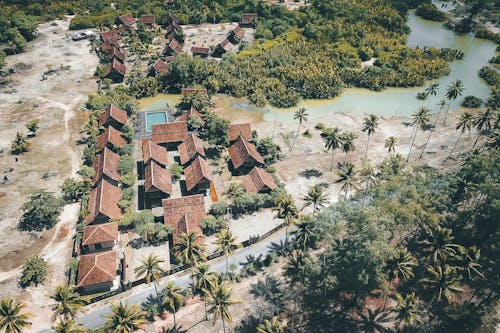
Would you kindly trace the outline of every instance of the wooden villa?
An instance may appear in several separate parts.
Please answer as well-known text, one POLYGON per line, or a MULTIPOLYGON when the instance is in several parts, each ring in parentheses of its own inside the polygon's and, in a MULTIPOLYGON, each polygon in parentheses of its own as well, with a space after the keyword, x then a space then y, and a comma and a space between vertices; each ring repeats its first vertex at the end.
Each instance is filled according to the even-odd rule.
POLYGON ((123 148, 127 143, 127 142, 123 137, 124 134, 120 131, 116 129, 112 126, 108 126, 103 133, 98 136, 97 141, 97 145, 96 147, 97 151, 100 151, 106 147, 112 150, 123 148))
MULTIPOLYGON (((179 234, 193 231, 202 236, 203 234, 200 224, 202 220, 206 215, 204 196, 200 194, 198 195, 185 196, 180 198, 162 200, 162 204, 164 213, 164 223, 173 227, 173 242, 176 243, 179 234)), ((202 242, 201 236, 198 241, 202 242)))
POLYGON ((245 30, 239 26, 237 26, 237 27, 230 31, 230 32, 228 35, 228 39, 234 44, 238 44, 242 39, 245 35, 245 30))
POLYGON ((210 53, 210 48, 206 47, 202 47, 194 46, 191 48, 191 52, 193 56, 198 56, 204 58, 208 57, 210 53))
POLYGON ((113 58, 112 63, 107 66, 104 73, 103 77, 110 79, 115 83, 118 83, 123 81, 125 76, 127 72, 126 65, 122 63, 118 60, 115 58, 113 58))
POLYGON ((240 22, 240 26, 245 27, 255 27, 255 26, 257 19, 257 13, 243 13, 240 22))
POLYGON ((159 59, 151 65, 149 66, 148 71, 148 76, 149 76, 153 77, 159 74, 163 74, 168 73, 169 69, 169 65, 161 60, 162 59, 159 59))
POLYGON ((121 37, 118 32, 119 31, 113 30, 109 30, 111 31, 104 31, 100 33, 100 37, 102 42, 105 43, 114 43, 118 42, 121 38, 121 37))
POLYGON ((103 126, 105 127, 112 126, 117 129, 121 129, 125 125, 127 124, 127 113, 123 110, 114 104, 110 104, 100 115, 98 123, 99 127, 103 126))
POLYGON ((254 193, 262 192, 266 193, 272 191, 278 187, 275 182, 271 174, 270 174, 263 169, 258 167, 254 167, 248 174, 242 177, 242 182, 247 192, 254 193))
POLYGON ((121 278, 120 274, 118 270, 119 266, 116 250, 109 251, 83 255, 80 257, 78 273, 77 286, 80 294, 91 294, 108 291, 119 287, 121 278))
POLYGON ((252 141, 253 139, 253 135, 250 123, 244 123, 242 124, 233 124, 229 125, 228 130, 228 137, 230 142, 234 142, 234 141, 238 140, 239 137, 243 137, 244 139, 248 141, 252 141))
POLYGON ((258 152, 255 146, 244 138, 240 137, 234 144, 230 146, 228 150, 232 165, 235 170, 241 169, 246 170, 253 168, 255 166, 260 166, 264 165, 264 161, 262 157, 258 152))
POLYGON ((144 184, 145 192, 149 201, 151 207, 157 207, 161 206, 161 200, 170 197, 173 191, 172 184, 171 174, 167 169, 163 168, 155 162, 151 160, 151 163, 148 163, 145 168, 145 180, 144 184))
POLYGON ((185 179, 186 185, 186 190, 190 193, 196 193, 209 194, 210 190, 210 184, 212 181, 209 166, 205 159, 198 155, 184 170, 185 179))
POLYGON ((121 177, 117 169, 120 161, 120 156, 112 151, 105 146, 100 153, 95 157, 94 161, 94 165, 95 175, 93 180, 95 184, 96 183, 103 179, 106 180, 112 184, 118 186, 120 181, 121 177))
POLYGON ((172 38, 172 39, 168 45, 167 44, 162 53, 162 54, 166 55, 164 56, 176 55, 182 52, 183 48, 183 44, 179 42, 176 38, 172 38))
POLYGON ((95 225, 89 225, 84 227, 82 241, 82 251, 86 253, 102 251, 109 250, 113 249, 118 239, 118 222, 110 222, 112 223, 107 223, 95 225))
POLYGON ((178 147, 179 157, 180 155, 180 161, 183 166, 189 163, 199 156, 203 158, 205 157, 205 151, 203 146, 203 142, 193 133, 190 133, 187 137, 178 147))
POLYGON ((122 25, 127 28, 132 28, 138 21, 138 19, 133 17, 133 15, 129 13, 122 15, 118 18, 122 25))
POLYGON ((161 124, 152 124, 152 141, 158 144, 164 145, 168 148, 173 147, 185 141, 188 135, 187 125, 185 121, 178 121, 161 124))
POLYGON ((155 27, 155 15, 153 14, 142 14, 140 18, 141 25, 142 24, 146 26, 147 26, 152 29, 155 27))
POLYGON ((144 166, 153 161, 159 165, 165 167, 169 165, 168 156, 167 150, 163 147, 157 144, 151 140, 143 140, 142 145, 142 154, 144 166))
POLYGON ((218 44, 217 45, 212 53, 212 56, 215 57, 222 57, 222 55, 228 52, 232 49, 234 45, 227 39, 229 38, 225 38, 223 41, 218 44))
POLYGON ((121 189, 118 187, 111 184, 103 179, 96 188, 95 188, 90 192, 88 202, 88 208, 89 214, 86 216, 84 221, 86 225, 105 223, 114 218, 119 218, 122 216, 121 209, 117 206, 121 198, 121 189))
POLYGON ((193 117, 198 119, 202 125, 203 124, 206 123, 205 122, 203 118, 203 115, 193 107, 192 107, 176 119, 179 121, 186 121, 193 117))

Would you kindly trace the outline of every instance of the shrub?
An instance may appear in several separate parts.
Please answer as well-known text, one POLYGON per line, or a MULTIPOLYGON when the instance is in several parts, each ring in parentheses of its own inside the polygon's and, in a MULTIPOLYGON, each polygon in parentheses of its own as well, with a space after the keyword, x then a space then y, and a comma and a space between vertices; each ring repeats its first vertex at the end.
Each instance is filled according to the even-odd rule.
POLYGON ((172 226, 168 226, 162 223, 157 223, 153 222, 140 223, 135 225, 135 232, 140 235, 143 240, 149 243, 154 245, 158 245, 167 241, 168 241, 168 235, 172 234, 173 230, 172 226))
POLYGON ((281 150, 280 146, 275 143, 271 137, 265 137, 256 141, 256 147, 258 151, 262 156, 266 164, 272 163, 278 160, 281 150))
POLYGON ((76 30, 90 28, 94 28, 95 26, 94 22, 88 17, 84 16, 75 16, 75 17, 71 19, 69 27, 70 30, 76 30))
POLYGON ((40 120, 39 119, 35 119, 33 120, 32 120, 26 124, 26 127, 29 132, 31 132, 31 134, 32 136, 36 136, 36 132, 37 132, 39 128, 39 124, 40 120))
POLYGON ((135 162, 131 156, 127 155, 121 155, 119 163, 117 169, 120 174, 120 175, 124 175, 128 173, 132 173, 134 169, 135 162))
POLYGON ((183 169, 183 167, 177 163, 175 162, 169 166, 169 169, 172 179, 174 182, 180 179, 183 169))
POLYGON ((498 44, 500 43, 500 33, 495 33, 490 31, 486 29, 483 29, 476 31, 475 35, 478 39, 479 38, 490 40, 498 44))
POLYGON ((61 187, 63 199, 67 202, 75 202, 81 199, 83 195, 87 192, 88 188, 88 183, 84 181, 80 181, 73 178, 66 178, 61 187))
POLYGON ((479 76, 485 80, 487 84, 491 86, 495 86, 500 84, 500 74, 497 73, 492 67, 488 66, 485 66, 481 68, 479 72, 479 76))
POLYGON ((14 154, 21 154, 29 150, 29 141, 28 141, 26 136, 18 132, 17 131, 15 139, 12 141, 11 146, 11 152, 14 154))
POLYGON ((463 101, 461 105, 464 107, 471 108, 477 108, 481 106, 483 102, 482 99, 479 98, 474 96, 466 96, 463 101))
POLYGON ((308 138, 312 138, 312 134, 309 130, 305 130, 302 134, 302 136, 308 138))
POLYGON ((227 223, 225 219, 221 216, 216 217, 212 215, 208 215, 201 221, 200 225, 203 229, 203 233, 208 236, 211 235, 215 234, 221 230, 227 227, 227 223))
POLYGON ((229 206, 228 202, 223 200, 220 201, 215 203, 211 206, 210 210, 210 214, 216 217, 219 217, 225 215, 229 206))
POLYGON ((122 192, 121 199, 129 201, 132 201, 133 197, 134 199, 134 194, 135 192, 133 187, 129 187, 122 190, 122 192))
POLYGON ((119 224, 120 227, 126 229, 134 227, 136 225, 148 223, 154 223, 154 217, 153 213, 149 210, 143 210, 145 211, 137 212, 128 212, 120 219, 119 224))
POLYGON ((135 174, 130 172, 122 176, 121 177, 120 181, 127 187, 130 187, 134 185, 136 176, 135 175, 135 174))
POLYGON ((326 125, 325 124, 320 122, 321 123, 317 123, 315 126, 315 129, 321 131, 323 131, 326 127, 326 125))
POLYGON ((434 21, 439 22, 444 22, 446 19, 444 13, 439 10, 434 4, 430 3, 426 3, 421 5, 416 9, 416 15, 417 15, 425 19, 434 21))
POLYGON ((95 169, 89 166, 84 165, 77 173, 78 174, 86 181, 89 182, 95 177, 95 169))
POLYGON ((42 257, 38 256, 34 256, 26 259, 24 263, 22 271, 22 275, 20 279, 20 285, 24 288, 34 283, 36 287, 45 280, 47 273, 48 265, 46 261, 42 257))
POLYGON ((45 229, 51 229, 57 222, 62 206, 62 201, 55 197, 54 193, 43 190, 39 190, 29 197, 29 199, 22 205, 23 214, 18 226, 19 230, 24 231, 41 231, 45 229))
POLYGON ((267 203, 272 201, 270 194, 256 193, 246 193, 243 195, 235 198, 234 202, 232 206, 234 215, 246 214, 250 214, 258 210, 263 207, 267 203))

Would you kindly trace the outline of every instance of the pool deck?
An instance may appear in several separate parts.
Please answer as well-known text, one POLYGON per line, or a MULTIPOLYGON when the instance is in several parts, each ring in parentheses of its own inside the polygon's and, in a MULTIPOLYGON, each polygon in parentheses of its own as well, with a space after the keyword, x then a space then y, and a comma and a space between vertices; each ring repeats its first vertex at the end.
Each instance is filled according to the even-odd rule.
POLYGON ((134 137, 136 140, 149 139, 151 138, 151 132, 147 132, 147 125, 146 114, 148 113, 165 112, 167 117, 167 122, 172 122, 176 120, 173 114, 175 110, 169 109, 165 110, 153 111, 142 112, 138 112, 134 125, 134 129, 135 135, 134 137))

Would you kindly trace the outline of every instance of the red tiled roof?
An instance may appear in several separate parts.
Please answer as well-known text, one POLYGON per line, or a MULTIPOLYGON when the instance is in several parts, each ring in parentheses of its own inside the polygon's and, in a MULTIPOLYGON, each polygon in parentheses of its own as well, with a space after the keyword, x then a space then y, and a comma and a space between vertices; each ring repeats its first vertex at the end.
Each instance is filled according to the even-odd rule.
POLYGON ((277 188, 277 186, 271 174, 270 174, 261 168, 255 166, 248 174, 242 177, 242 181, 245 187, 248 192, 255 193, 268 190, 273 190, 277 188))
POLYGON ((229 141, 234 141, 238 139, 241 136, 247 140, 252 140, 253 138, 251 127, 251 123, 244 123, 242 124, 233 124, 229 125, 228 132, 229 141))
POLYGON ((265 164, 261 156, 258 152, 255 146, 244 139, 240 137, 233 145, 229 147, 228 151, 234 168, 237 169, 247 162, 251 162, 252 161, 261 164, 265 164))
POLYGON ((204 88, 182 88, 181 90, 181 94, 185 95, 194 94, 192 93, 197 93, 205 95, 207 95, 207 90, 204 88))
POLYGON ((152 161, 151 163, 146 166, 145 171, 145 184, 144 182, 146 192, 155 192, 160 191, 167 194, 172 194, 172 182, 170 173, 168 170, 161 167, 156 162, 152 161))
POLYGON ((168 34, 167 33, 166 37, 170 43, 174 38, 175 40, 175 32, 172 32, 168 34))
POLYGON ((113 41, 107 41, 102 43, 101 43, 99 47, 100 50, 105 53, 109 53, 113 52, 114 49, 117 48, 121 51, 121 49, 117 42, 113 41))
POLYGON ((100 252, 99 253, 83 255, 80 258, 78 273, 77 287, 82 287, 114 281, 116 277, 117 267, 117 254, 115 250, 100 252))
POLYGON ((88 202, 88 207, 89 213, 85 219, 85 224, 91 224, 95 219, 101 215, 111 219, 123 216, 120 209, 117 205, 121 198, 121 189, 118 187, 111 184, 107 181, 104 178, 95 189, 90 192, 88 202))
POLYGON ((174 122, 160 124, 152 124, 152 140, 156 143, 169 143, 180 142, 184 141, 187 137, 187 126, 185 121, 178 121, 174 122))
POLYGON ((194 54, 199 54, 208 55, 210 51, 211 50, 207 47, 198 47, 194 46, 191 48, 191 52, 194 54))
POLYGON ((114 47, 111 54, 112 57, 121 60, 123 62, 125 61, 126 57, 124 53, 122 52, 120 48, 114 47))
POLYGON ((123 133, 112 126, 108 126, 103 133, 98 136, 97 143, 97 150, 100 150, 106 147, 110 144, 115 147, 120 148, 121 148, 126 145, 127 141, 123 138, 123 133))
POLYGON ((201 220, 206 216, 204 201, 204 198, 202 194, 198 195, 185 196, 180 198, 162 200, 162 204, 164 212, 164 220, 166 225, 171 225, 174 229, 174 242, 175 242, 179 234, 193 231, 197 232, 201 236, 202 232, 200 225, 201 220))
POLYGON ((190 191, 200 184, 205 184, 211 182, 211 178, 208 164, 204 158, 199 156, 193 160, 191 164, 184 169, 185 178, 186 182, 186 187, 188 191, 190 191))
POLYGON ((127 114, 126 112, 115 105, 114 104, 110 104, 100 115, 99 121, 98 124, 100 126, 106 126, 111 118, 112 119, 114 120, 118 123, 124 125, 127 123, 127 114))
POLYGON ((170 50, 177 54, 181 52, 182 52, 183 46, 184 45, 180 43, 176 40, 178 39, 173 38, 170 42, 167 47, 167 51, 170 50))
POLYGON ((250 24, 254 23, 255 19, 257 18, 257 14, 255 13, 244 13, 242 14, 241 23, 246 24, 250 24))
POLYGON ((119 182, 121 177, 117 169, 120 161, 120 156, 112 151, 106 147, 104 147, 101 153, 97 155, 94 160, 94 167, 95 173, 94 182, 96 182, 103 178, 104 175, 113 180, 119 182))
POLYGON ((168 159, 168 155, 167 150, 163 147, 155 143, 151 140, 143 140, 142 145, 142 156, 145 165, 152 160, 160 164, 161 165, 166 166, 169 164, 168 159))
POLYGON ((158 59, 156 62, 149 67, 149 71, 151 71, 153 68, 156 72, 161 74, 169 71, 169 65, 161 60, 162 59, 158 59))
POLYGON ((222 49, 227 52, 227 51, 231 50, 234 45, 226 38, 216 46, 222 49))
POLYGON ((195 117, 199 119, 202 124, 206 123, 205 122, 203 118, 203 115, 199 112, 193 107, 191 107, 191 108, 176 119, 179 121, 186 121, 191 117, 195 117))
POLYGON ((132 14, 128 13, 120 16, 119 15, 119 20, 126 26, 130 26, 138 21, 138 19, 134 18, 132 14))
POLYGON ((166 56, 165 58, 165 62, 169 63, 170 62, 174 60, 175 58, 175 56, 166 56))
POLYGON ((121 75, 125 76, 126 74, 126 65, 120 62, 115 58, 114 58, 111 64, 109 64, 106 68, 104 73, 104 77, 107 77, 113 71, 115 71, 121 75))
POLYGON ((110 223, 106 223, 102 224, 85 226, 84 228, 82 240, 82 245, 88 245, 109 242, 118 240, 118 222, 112 222, 110 223))
POLYGON ((140 19, 142 24, 154 25, 155 23, 155 15, 153 14, 142 14, 140 19))
POLYGON ((245 33, 245 31, 240 27, 238 26, 232 30, 231 33, 240 38, 244 37, 245 33))
POLYGON ((177 23, 179 22, 174 21, 170 23, 169 23, 167 27, 166 28, 166 33, 169 34, 175 31, 176 33, 180 33, 182 31, 182 27, 177 23))
POLYGON ((184 142, 178 146, 178 150, 180 158, 181 164, 183 165, 187 163, 197 156, 197 155, 205 157, 205 150, 204 152, 203 142, 193 133, 189 134, 184 142))
POLYGON ((101 32, 100 34, 101 40, 104 42, 115 42, 119 40, 120 40, 121 37, 120 36, 116 30, 112 30, 110 31, 101 32))

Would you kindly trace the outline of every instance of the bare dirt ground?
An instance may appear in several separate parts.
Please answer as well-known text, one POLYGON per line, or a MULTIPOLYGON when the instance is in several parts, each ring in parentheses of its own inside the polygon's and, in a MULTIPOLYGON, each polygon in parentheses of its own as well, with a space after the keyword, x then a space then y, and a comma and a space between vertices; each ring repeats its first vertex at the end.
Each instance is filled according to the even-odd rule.
POLYGON ((28 304, 28 311, 35 313, 37 317, 30 332, 49 326, 48 296, 53 290, 55 285, 64 283, 64 275, 71 252, 73 234, 79 208, 78 204, 65 206, 57 226, 52 230, 37 234, 20 233, 15 229, 22 213, 20 208, 30 194, 40 188, 59 193, 59 188, 65 178, 75 176, 80 166, 81 148, 76 145, 84 115, 78 112, 89 92, 96 90, 97 84, 92 76, 98 61, 97 57, 89 52, 88 41, 73 42, 70 38, 71 33, 68 29, 69 20, 59 20, 39 25, 39 37, 29 44, 26 52, 8 57, 6 68, 15 67, 17 71, 4 79, 0 93, 0 160, 0 174, 3 179, 6 174, 10 184, 0 184, 0 192, 4 193, 0 198, 0 298, 11 297, 24 301, 28 304), (44 285, 23 290, 18 287, 17 282, 21 266, 25 258, 36 254, 44 256, 49 262, 49 274, 44 285), (25 124, 32 119, 40 119, 40 128, 36 137, 31 139, 30 151, 18 156, 10 155, 10 144, 17 132, 26 133, 25 124), (47 171, 54 171, 56 175, 44 180, 41 176, 47 171), (43 73, 49 70, 53 70, 46 80, 41 81, 43 73))
POLYGON ((306 5, 306 1, 302 0, 283 0, 283 2, 282 2, 275 0, 267 0, 265 1, 271 4, 286 6, 285 7, 290 10, 295 10, 306 5))

